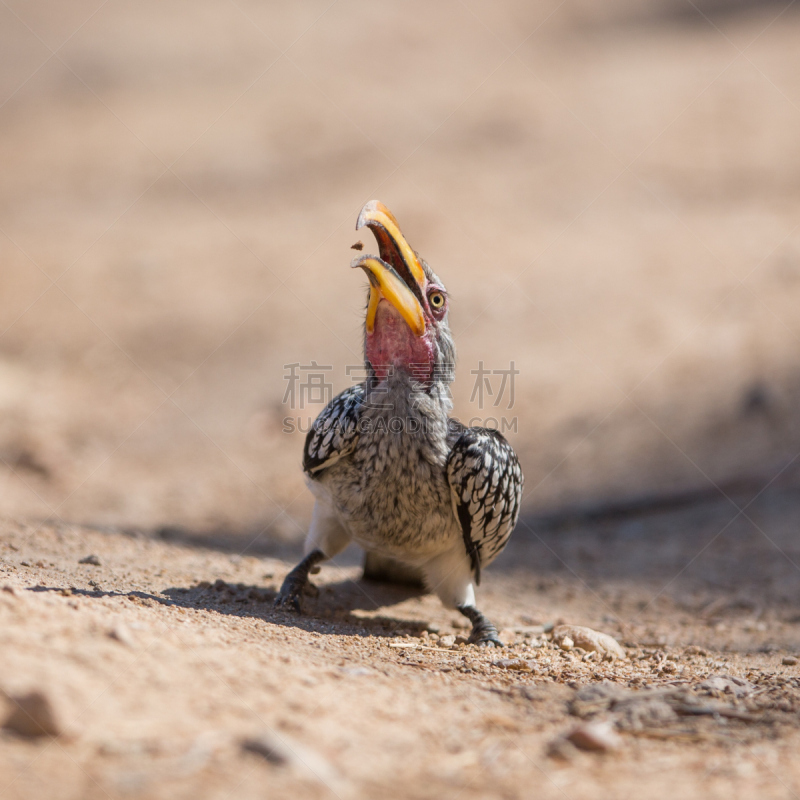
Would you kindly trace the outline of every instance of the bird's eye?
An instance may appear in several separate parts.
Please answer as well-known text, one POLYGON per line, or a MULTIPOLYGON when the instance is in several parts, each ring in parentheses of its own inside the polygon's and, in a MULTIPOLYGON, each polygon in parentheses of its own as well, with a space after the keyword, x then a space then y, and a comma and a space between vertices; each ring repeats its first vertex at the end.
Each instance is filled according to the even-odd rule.
POLYGON ((438 310, 444 307, 445 301, 444 295, 439 292, 433 292, 429 297, 429 302, 432 308, 438 310))

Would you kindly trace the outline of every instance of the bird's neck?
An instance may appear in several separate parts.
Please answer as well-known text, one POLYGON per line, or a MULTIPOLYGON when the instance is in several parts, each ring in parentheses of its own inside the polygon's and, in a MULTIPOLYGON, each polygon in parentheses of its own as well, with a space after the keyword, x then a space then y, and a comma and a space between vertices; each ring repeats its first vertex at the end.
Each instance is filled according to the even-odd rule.
POLYGON ((444 464, 449 450, 450 421, 449 416, 452 406, 448 385, 439 381, 424 387, 403 370, 394 370, 390 376, 380 381, 375 377, 367 381, 366 391, 359 419, 359 434, 362 445, 385 449, 389 447, 395 458, 404 459, 410 458, 414 463, 420 457, 432 464, 444 464))
POLYGON ((367 406, 375 410, 375 416, 394 417, 403 419, 421 417, 446 419, 452 408, 452 400, 448 382, 432 379, 420 380, 420 376, 412 370, 408 370, 401 366, 379 373, 367 362, 368 376, 365 401, 367 406))

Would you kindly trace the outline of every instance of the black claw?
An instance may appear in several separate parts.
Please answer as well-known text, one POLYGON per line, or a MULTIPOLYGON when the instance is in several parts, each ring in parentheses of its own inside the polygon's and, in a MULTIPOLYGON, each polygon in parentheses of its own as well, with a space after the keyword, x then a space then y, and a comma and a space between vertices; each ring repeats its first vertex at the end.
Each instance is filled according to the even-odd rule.
POLYGON ((301 613, 301 610, 299 597, 292 593, 292 594, 285 593, 282 588, 281 594, 279 594, 274 603, 274 608, 277 610, 290 611, 297 613, 301 613))
POLYGON ((496 628, 479 610, 472 606, 462 606, 457 609, 472 622, 473 626, 468 642, 483 647, 504 647, 503 643, 499 639, 498 632, 496 628))
POLYGON ((500 640, 496 629, 487 619, 488 626, 479 625, 475 626, 468 640, 471 643, 483 647, 503 647, 504 645, 500 640))
POLYGON ((299 613, 301 612, 300 599, 303 588, 303 583, 295 580, 290 580, 291 574, 284 580, 279 593, 274 602, 274 608, 279 610, 292 611, 299 613))
POLYGON ((274 603, 274 609, 301 613, 300 599, 305 589, 311 585, 308 579, 309 574, 325 556, 321 551, 315 550, 304 558, 295 568, 291 570, 284 580, 279 593, 274 603))

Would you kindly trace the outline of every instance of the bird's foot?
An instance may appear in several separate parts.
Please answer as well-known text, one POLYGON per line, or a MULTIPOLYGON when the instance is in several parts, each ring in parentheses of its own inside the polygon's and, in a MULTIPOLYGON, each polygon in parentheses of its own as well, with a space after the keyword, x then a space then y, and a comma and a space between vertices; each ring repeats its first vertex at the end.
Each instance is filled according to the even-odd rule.
POLYGON ((493 623, 481 613, 478 609, 473 606, 460 606, 457 610, 471 621, 473 626, 467 642, 483 647, 504 647, 503 643, 500 641, 497 629, 493 623))
POLYGON ((288 611, 301 612, 300 600, 304 591, 311 587, 318 592, 317 588, 311 584, 308 577, 310 573, 319 571, 318 563, 324 559, 323 552, 316 550, 309 554, 289 572, 283 582, 279 593, 274 603, 274 609, 288 611))
POLYGON ((297 613, 301 613, 300 599, 305 587, 305 582, 292 582, 287 585, 287 580, 285 580, 281 587, 280 591, 274 602, 274 606, 275 610, 290 611, 297 613))

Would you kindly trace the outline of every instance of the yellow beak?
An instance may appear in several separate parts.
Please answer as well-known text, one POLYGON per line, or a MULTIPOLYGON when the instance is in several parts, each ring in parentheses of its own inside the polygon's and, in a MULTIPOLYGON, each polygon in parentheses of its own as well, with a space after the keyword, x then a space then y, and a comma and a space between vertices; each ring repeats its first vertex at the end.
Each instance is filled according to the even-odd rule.
POLYGON ((379 302, 382 298, 388 300, 400 314, 415 336, 420 337, 425 333, 425 322, 421 305, 407 285, 392 266, 375 256, 366 255, 355 259, 350 266, 364 269, 370 281, 370 295, 366 319, 367 333, 373 332, 379 302))
POLYGON ((371 200, 364 205, 357 220, 356 231, 366 226, 372 230, 379 244, 381 256, 385 259, 385 253, 390 252, 394 249, 398 252, 410 274, 420 287, 424 286, 425 280, 425 275, 419 259, 404 237, 394 216, 384 204, 376 200, 371 200))
POLYGON ((366 323, 368 333, 372 333, 379 302, 383 297, 396 308, 416 336, 422 336, 425 331, 425 322, 421 303, 426 283, 426 276, 419 259, 404 237, 394 216, 380 201, 372 200, 365 204, 359 215, 356 227, 357 231, 365 226, 370 228, 378 241, 381 257, 363 256, 354 260, 351 266, 363 268, 369 276, 371 288, 366 323))

